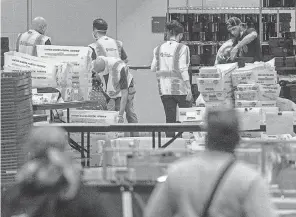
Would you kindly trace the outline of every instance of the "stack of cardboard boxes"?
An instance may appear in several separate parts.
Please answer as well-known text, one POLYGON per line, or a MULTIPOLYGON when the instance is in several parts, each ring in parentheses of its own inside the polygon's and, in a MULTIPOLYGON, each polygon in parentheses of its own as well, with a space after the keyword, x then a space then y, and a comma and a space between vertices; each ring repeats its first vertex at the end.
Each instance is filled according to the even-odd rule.
POLYGON ((204 101, 205 108, 226 107, 233 107, 233 93, 232 88, 233 90, 231 75, 234 70, 237 69, 237 63, 232 63, 234 64, 229 64, 219 65, 212 67, 204 67, 200 69, 200 73, 198 79, 197 77, 198 83, 198 89, 204 101))

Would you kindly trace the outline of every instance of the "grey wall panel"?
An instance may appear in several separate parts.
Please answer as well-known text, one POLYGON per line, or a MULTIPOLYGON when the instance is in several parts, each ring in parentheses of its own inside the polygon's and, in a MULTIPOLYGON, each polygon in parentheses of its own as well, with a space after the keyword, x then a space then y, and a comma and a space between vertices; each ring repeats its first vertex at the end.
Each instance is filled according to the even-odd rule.
POLYGON ((87 45, 93 42, 92 33, 92 21, 96 18, 102 17, 109 23, 109 29, 108 34, 115 37, 116 27, 116 14, 115 5, 116 0, 46 0, 33 0, 32 4, 33 6, 32 17, 43 16, 48 22, 48 30, 47 34, 51 37, 54 44, 61 45, 87 45))

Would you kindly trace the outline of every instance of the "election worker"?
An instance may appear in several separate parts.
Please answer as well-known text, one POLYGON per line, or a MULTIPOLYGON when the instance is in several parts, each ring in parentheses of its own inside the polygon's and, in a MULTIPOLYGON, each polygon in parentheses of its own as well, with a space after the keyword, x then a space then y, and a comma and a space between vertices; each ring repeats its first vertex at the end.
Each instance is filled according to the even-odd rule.
POLYGON ((42 17, 36 17, 32 22, 32 29, 31 29, 26 32, 19 34, 17 39, 16 46, 16 51, 19 52, 34 56, 37 56, 37 51, 36 46, 39 45, 51 45, 51 40, 49 37, 45 36, 45 33, 47 29, 47 24, 46 20, 42 17))
MULTIPOLYGON (((192 97, 191 87, 189 78, 188 69, 190 62, 190 55, 188 46, 180 43, 180 42, 183 37, 184 29, 182 25, 177 21, 174 20, 166 24, 166 29, 168 40, 155 48, 153 53, 154 57, 151 66, 151 70, 156 73, 159 89, 159 91, 164 108, 167 123, 176 123, 176 111, 178 105, 180 109, 190 107, 191 103, 192 97)), ((175 133, 173 132, 166 132, 167 137, 173 137, 175 133)))

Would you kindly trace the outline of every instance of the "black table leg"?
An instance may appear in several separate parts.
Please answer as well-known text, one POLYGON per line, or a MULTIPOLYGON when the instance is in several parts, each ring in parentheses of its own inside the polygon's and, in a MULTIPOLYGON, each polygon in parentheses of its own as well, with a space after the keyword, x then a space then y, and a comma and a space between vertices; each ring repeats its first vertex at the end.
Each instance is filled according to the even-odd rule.
POLYGON ((90 167, 90 132, 87 132, 87 166, 90 167))
POLYGON ((155 142, 155 131, 153 131, 152 134, 152 147, 154 150, 156 145, 155 142))
POLYGON ((158 132, 158 148, 161 148, 161 132, 158 132))
POLYGON ((82 166, 85 167, 85 162, 86 158, 85 160, 84 146, 84 132, 81 132, 81 150, 82 148, 81 154, 82 166))

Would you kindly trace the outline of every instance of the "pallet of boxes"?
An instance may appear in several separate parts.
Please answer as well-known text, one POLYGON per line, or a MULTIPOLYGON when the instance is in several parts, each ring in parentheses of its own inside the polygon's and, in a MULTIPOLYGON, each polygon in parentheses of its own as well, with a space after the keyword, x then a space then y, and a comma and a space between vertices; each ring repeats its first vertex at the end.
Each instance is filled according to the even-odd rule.
MULTIPOLYGON (((206 113, 208 109, 223 108, 235 108, 239 116, 242 130, 259 130, 261 125, 265 124, 266 120, 266 113, 269 113, 278 115, 277 100, 280 91, 280 87, 277 83, 277 74, 273 66, 268 63, 261 63, 248 64, 242 68, 238 68, 237 63, 229 64, 217 65, 213 67, 204 67, 200 69, 200 73, 197 80, 200 95, 196 102, 197 107, 189 108, 180 108, 178 111, 178 119, 182 122, 190 122, 194 121, 203 124, 206 113)), ((260 170, 261 160, 261 148, 256 144, 252 144, 245 148, 238 148, 237 153, 239 158, 247 161, 252 164, 256 165, 260 170)), ((266 134, 254 132, 242 132, 242 137, 249 138, 266 138, 266 134)), ((194 133, 196 141, 204 141, 205 133, 194 133)), ((198 142, 191 146, 192 150, 203 150, 202 146, 202 142, 198 142)))

